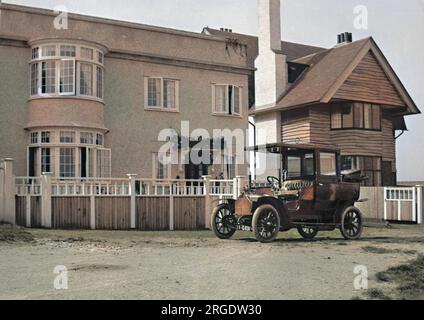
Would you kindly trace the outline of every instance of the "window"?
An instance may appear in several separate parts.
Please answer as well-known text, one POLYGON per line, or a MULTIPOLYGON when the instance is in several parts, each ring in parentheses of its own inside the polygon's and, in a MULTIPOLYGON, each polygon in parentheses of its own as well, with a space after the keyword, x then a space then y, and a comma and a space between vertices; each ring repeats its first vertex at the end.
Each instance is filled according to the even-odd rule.
POLYGON ((381 130, 381 106, 377 105, 368 104, 360 103, 350 103, 344 104, 334 105, 332 109, 331 120, 331 129, 354 129, 377 130, 381 130))
POLYGON ((82 132, 80 134, 80 143, 83 144, 93 144, 93 135, 92 133, 82 132))
POLYGON ((44 144, 48 144, 52 142, 51 139, 51 133, 49 132, 41 132, 41 143, 44 144))
POLYGON ((107 149, 99 149, 101 150, 97 150, 97 176, 101 178, 109 178, 111 175, 111 150, 107 149))
POLYGON ((315 175, 314 160, 314 154, 306 154, 305 156, 305 160, 304 164, 305 168, 305 175, 308 176, 313 176, 315 175))
POLYGON ((163 107, 166 109, 175 109, 176 105, 175 103, 176 97, 175 98, 176 90, 176 81, 172 80, 163 80, 164 90, 164 99, 163 107))
POLYGON ((165 156, 162 154, 154 154, 154 170, 155 174, 154 177, 155 179, 164 180, 169 178, 169 164, 165 163, 165 156))
POLYGON ((38 61, 30 64, 30 92, 32 97, 40 94, 57 95, 68 95, 90 97, 103 99, 104 81, 104 69, 102 65, 104 58, 103 53, 95 49, 83 46, 71 45, 55 45, 44 45, 46 46, 32 48, 32 60, 43 58, 44 61, 38 61), (79 61, 84 59, 84 62, 79 61))
POLYGON ((60 93, 63 94, 74 94, 74 84, 75 82, 74 77, 75 61, 73 60, 61 60, 60 63, 60 93))
POLYGON ((75 177, 75 149, 69 148, 60 148, 60 177, 66 178, 75 177))
POLYGON ((337 169, 336 154, 334 153, 320 153, 320 162, 321 176, 337 176, 337 169))
POLYGON ((38 69, 39 64, 37 63, 33 64, 31 64, 31 95, 36 95, 38 94, 38 90, 39 82, 38 84, 39 78, 39 74, 38 76, 39 68, 38 69))
POLYGON ((147 92, 145 104, 147 108, 156 108, 164 110, 174 111, 178 110, 178 90, 179 83, 177 80, 158 78, 146 78, 145 83, 145 91, 147 92))
POLYGON ((92 88, 93 78, 92 74, 93 70, 91 64, 81 63, 80 66, 80 94, 89 96, 92 95, 92 88))
POLYGON ((93 49, 82 47, 81 47, 80 51, 81 49, 80 55, 82 59, 93 60, 93 49))
POLYGON ((38 132, 32 132, 30 135, 30 143, 33 144, 38 144, 38 140, 39 134, 38 132))
POLYGON ((75 46, 67 45, 64 45, 60 46, 60 55, 63 57, 76 57, 76 48, 75 46))
POLYGON ((96 137, 96 145, 101 146, 103 145, 103 135, 101 134, 97 134, 96 137))
POLYGON ((36 48, 32 48, 31 53, 31 58, 34 60, 39 58, 39 47, 34 47, 36 48))
POLYGON ((44 94, 48 94, 55 93, 56 83, 56 68, 55 61, 45 61, 47 62, 42 62, 42 66, 41 85, 41 92, 44 94))
POLYGON ((366 186, 382 186, 382 163, 381 158, 377 157, 348 156, 342 156, 342 171, 361 170, 363 175, 368 178, 363 184, 366 186))
POLYGON ((236 86, 230 85, 213 85, 213 98, 214 102, 213 111, 215 114, 236 115, 241 115, 241 88, 236 86))
POLYGON ((75 132, 62 131, 61 133, 60 131, 60 142, 63 143, 75 143, 75 132))
POLYGON ((102 99, 103 99, 103 70, 101 67, 97 66, 96 68, 97 72, 97 91, 96 89, 97 98, 102 99))
POLYGON ((41 151, 41 173, 51 173, 53 172, 52 167, 52 162, 53 164, 52 157, 52 153, 50 148, 42 148, 41 151))
POLYGON ((148 107, 160 107, 161 105, 161 79, 148 78, 148 107))
POLYGON ((302 160, 300 156, 289 156, 287 159, 287 176, 289 179, 292 178, 300 177, 302 176, 301 171, 302 164, 302 160))
POLYGON ((52 57, 56 56, 56 46, 54 45, 51 45, 47 46, 43 46, 42 49, 42 57, 52 57))

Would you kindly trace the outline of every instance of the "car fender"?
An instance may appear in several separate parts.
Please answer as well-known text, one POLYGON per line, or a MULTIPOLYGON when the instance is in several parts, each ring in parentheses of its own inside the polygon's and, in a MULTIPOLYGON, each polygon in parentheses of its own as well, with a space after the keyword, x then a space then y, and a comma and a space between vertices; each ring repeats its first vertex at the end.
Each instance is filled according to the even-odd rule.
POLYGON ((262 197, 257 200, 259 201, 254 202, 253 206, 252 211, 255 212, 257 208, 263 205, 272 205, 278 212, 280 217, 281 227, 281 231, 287 231, 291 229, 292 227, 291 221, 286 206, 280 200, 273 197, 262 197))

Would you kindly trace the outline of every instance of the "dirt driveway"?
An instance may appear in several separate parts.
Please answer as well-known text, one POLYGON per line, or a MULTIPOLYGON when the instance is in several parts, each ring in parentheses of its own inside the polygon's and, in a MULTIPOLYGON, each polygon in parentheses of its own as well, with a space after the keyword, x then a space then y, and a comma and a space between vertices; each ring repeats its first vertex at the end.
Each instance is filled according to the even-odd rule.
POLYGON ((300 239, 296 232, 285 233, 273 244, 261 244, 255 241, 250 233, 238 233, 232 241, 220 241, 209 232, 186 232, 164 233, 82 231, 15 230, 7 226, 0 226, 0 299, 232 299, 344 299, 378 297, 383 291, 394 294, 396 283, 376 281, 376 273, 417 258, 420 254, 424 254, 424 228, 415 226, 397 226, 392 229, 366 229, 363 241, 345 242, 337 232, 320 234, 316 242, 306 242, 300 239), (355 291, 354 286, 354 268, 359 265, 365 266, 369 274, 369 291, 355 291), (56 276, 53 272, 57 265, 64 265, 68 271, 68 290, 55 290, 53 284, 56 276))

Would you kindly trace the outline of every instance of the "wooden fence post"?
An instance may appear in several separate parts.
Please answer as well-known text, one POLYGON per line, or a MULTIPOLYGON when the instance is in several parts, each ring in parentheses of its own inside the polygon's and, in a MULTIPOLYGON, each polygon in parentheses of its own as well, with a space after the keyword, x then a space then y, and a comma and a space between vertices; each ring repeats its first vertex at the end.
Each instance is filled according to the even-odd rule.
POLYGON ((26 224, 25 224, 27 228, 31 228, 31 195, 26 195, 26 224))
POLYGON ((52 226, 52 211, 51 190, 52 192, 51 180, 52 174, 50 173, 43 173, 41 177, 41 223, 42 227, 47 228, 51 228, 52 226))
POLYGON ((91 230, 95 230, 96 228, 96 197, 92 194, 90 197, 90 228, 91 230))
POLYGON ((424 202, 423 193, 423 187, 418 187, 416 188, 417 196, 417 222, 418 224, 422 224, 423 222, 424 211, 423 210, 423 200, 424 202))
POLYGON ((204 188, 203 192, 205 199, 205 227, 206 229, 210 229, 211 227, 210 223, 212 211, 212 199, 210 193, 211 190, 210 185, 211 176, 203 176, 202 178, 204 182, 204 188))
POLYGON ((129 191, 131 200, 130 201, 130 210, 131 214, 130 217, 130 221, 131 229, 136 229, 136 179, 137 175, 135 174, 128 174, 129 182, 129 191))
POLYGON ((16 224, 16 220, 15 195, 16 191, 15 182, 15 177, 13 171, 13 159, 3 159, 2 172, 3 170, 3 185, 1 189, 3 190, 1 198, 2 202, 0 210, 1 215, 0 218, 4 222, 12 224, 16 224))

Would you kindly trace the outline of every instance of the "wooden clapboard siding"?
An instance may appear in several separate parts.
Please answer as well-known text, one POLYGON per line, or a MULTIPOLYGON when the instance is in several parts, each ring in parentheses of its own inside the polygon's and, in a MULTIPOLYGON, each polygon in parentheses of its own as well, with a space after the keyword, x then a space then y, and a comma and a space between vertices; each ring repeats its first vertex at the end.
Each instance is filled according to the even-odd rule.
POLYGON ((136 221, 137 229, 144 231, 161 231, 170 229, 170 197, 138 197, 136 200, 136 221))
POLYGON ((201 230, 205 229, 205 199, 202 197, 175 197, 174 200, 174 230, 201 230))
POLYGON ((309 117, 311 132, 311 143, 326 145, 330 144, 340 148, 342 155, 348 155, 369 156, 382 157, 383 161, 388 161, 395 162, 396 154, 395 141, 393 133, 393 126, 391 117, 389 112, 383 112, 382 123, 382 131, 356 130, 331 130, 331 126, 330 105, 321 105, 310 108, 309 117))
POLYGON ((16 204, 15 208, 16 216, 16 224, 19 226, 26 226, 26 197, 20 196, 16 196, 16 204))
POLYGON ((34 228, 40 228, 42 227, 41 214, 41 197, 37 196, 39 197, 31 197, 31 227, 34 228))
POLYGON ((52 224, 53 228, 64 229, 90 229, 90 197, 52 197, 52 224))
POLYGON ((394 87, 371 51, 363 58, 363 59, 351 74, 345 82, 339 89, 333 98, 340 99, 369 102, 378 104, 394 106, 405 106, 405 104, 394 87))
POLYGON ((302 110, 294 110, 281 113, 282 119, 282 141, 286 143, 310 143, 310 130, 309 109, 306 108, 302 110))
POLYGON ((96 197, 95 201, 96 217, 96 229, 105 230, 129 230, 131 227, 131 202, 130 197, 96 197))

